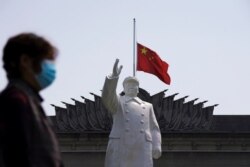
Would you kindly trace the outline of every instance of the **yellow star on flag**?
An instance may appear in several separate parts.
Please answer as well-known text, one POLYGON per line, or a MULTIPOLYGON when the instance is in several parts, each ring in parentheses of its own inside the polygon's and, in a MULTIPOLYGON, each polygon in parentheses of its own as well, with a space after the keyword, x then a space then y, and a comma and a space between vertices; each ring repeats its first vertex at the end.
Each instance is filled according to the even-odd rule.
POLYGON ((141 50, 141 53, 145 55, 146 55, 147 51, 147 50, 144 46, 141 50))

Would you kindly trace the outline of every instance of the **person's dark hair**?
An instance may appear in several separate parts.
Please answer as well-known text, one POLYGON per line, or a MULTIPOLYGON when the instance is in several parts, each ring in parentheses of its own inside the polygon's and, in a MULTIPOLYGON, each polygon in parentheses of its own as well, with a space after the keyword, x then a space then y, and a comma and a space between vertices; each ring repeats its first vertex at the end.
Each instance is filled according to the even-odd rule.
POLYGON ((19 78, 20 76, 19 67, 20 57, 25 54, 25 55, 29 56, 36 61, 37 61, 38 65, 40 65, 41 60, 45 58, 53 59, 56 54, 57 51, 55 47, 50 44, 46 39, 33 33, 22 33, 8 39, 8 40, 3 50, 3 66, 7 73, 7 78, 10 79, 15 78, 19 78))

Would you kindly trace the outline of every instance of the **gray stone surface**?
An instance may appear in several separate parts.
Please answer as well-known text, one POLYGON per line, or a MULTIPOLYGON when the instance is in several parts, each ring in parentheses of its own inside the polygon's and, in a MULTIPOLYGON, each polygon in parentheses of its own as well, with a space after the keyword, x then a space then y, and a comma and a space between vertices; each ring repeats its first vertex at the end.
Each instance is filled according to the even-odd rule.
MULTIPOLYGON (((154 166, 157 167, 250 167, 250 133, 170 133, 162 135, 162 145, 163 153, 161 158, 154 161, 154 166)), ((108 140, 108 133, 87 133, 83 134, 77 133, 65 133, 61 134, 58 134, 63 156, 65 167, 103 167, 104 165, 105 152, 108 140)))
POLYGON ((63 154, 62 155, 65 167, 102 167, 104 166, 104 162, 105 154, 104 152, 63 152, 63 154))
POLYGON ((250 153, 236 152, 168 152, 163 154, 161 158, 157 161, 155 161, 154 166, 157 167, 249 167, 250 165, 250 161, 249 159, 250 153))
MULTIPOLYGON (((154 167, 250 167, 250 161, 249 159, 250 153, 238 152, 164 152, 160 159, 154 161, 154 167)), ((104 163, 105 153, 103 152, 63 152, 63 159, 66 167, 103 167, 104 163)))

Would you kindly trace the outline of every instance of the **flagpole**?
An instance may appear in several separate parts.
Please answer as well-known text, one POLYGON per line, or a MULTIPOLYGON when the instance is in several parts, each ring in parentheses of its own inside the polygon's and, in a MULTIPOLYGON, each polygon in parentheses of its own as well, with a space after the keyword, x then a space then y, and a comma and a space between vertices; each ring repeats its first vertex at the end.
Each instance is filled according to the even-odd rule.
POLYGON ((136 39, 135 35, 136 31, 135 33, 136 25, 136 21, 134 17, 133 22, 133 74, 134 78, 136 75, 136 65, 135 67, 136 63, 135 61, 137 60, 135 59, 136 53, 136 39))

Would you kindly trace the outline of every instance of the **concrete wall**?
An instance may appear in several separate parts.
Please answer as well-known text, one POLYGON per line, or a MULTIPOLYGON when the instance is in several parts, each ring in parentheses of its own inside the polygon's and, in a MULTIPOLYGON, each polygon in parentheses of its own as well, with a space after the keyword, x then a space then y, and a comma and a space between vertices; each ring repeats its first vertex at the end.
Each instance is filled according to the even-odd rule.
MULTIPOLYGON (((232 152, 219 152, 221 153, 215 152, 165 152, 160 159, 154 161, 154 167, 250 167, 250 153, 232 152)), ((104 167, 104 162, 105 152, 63 152, 63 159, 66 167, 104 167)))
POLYGON ((104 167, 104 165, 105 153, 97 152, 65 152, 62 154, 65 167, 104 167))
MULTIPOLYGON (((233 133, 203 133, 169 133, 162 135, 162 147, 163 153, 160 159, 154 161, 154 167, 250 167, 250 133, 245 134, 233 133)), ((104 167, 105 152, 108 141, 108 134, 97 134, 93 133, 85 134, 76 134, 69 133, 65 134, 60 134, 59 139, 65 167, 104 167)))

